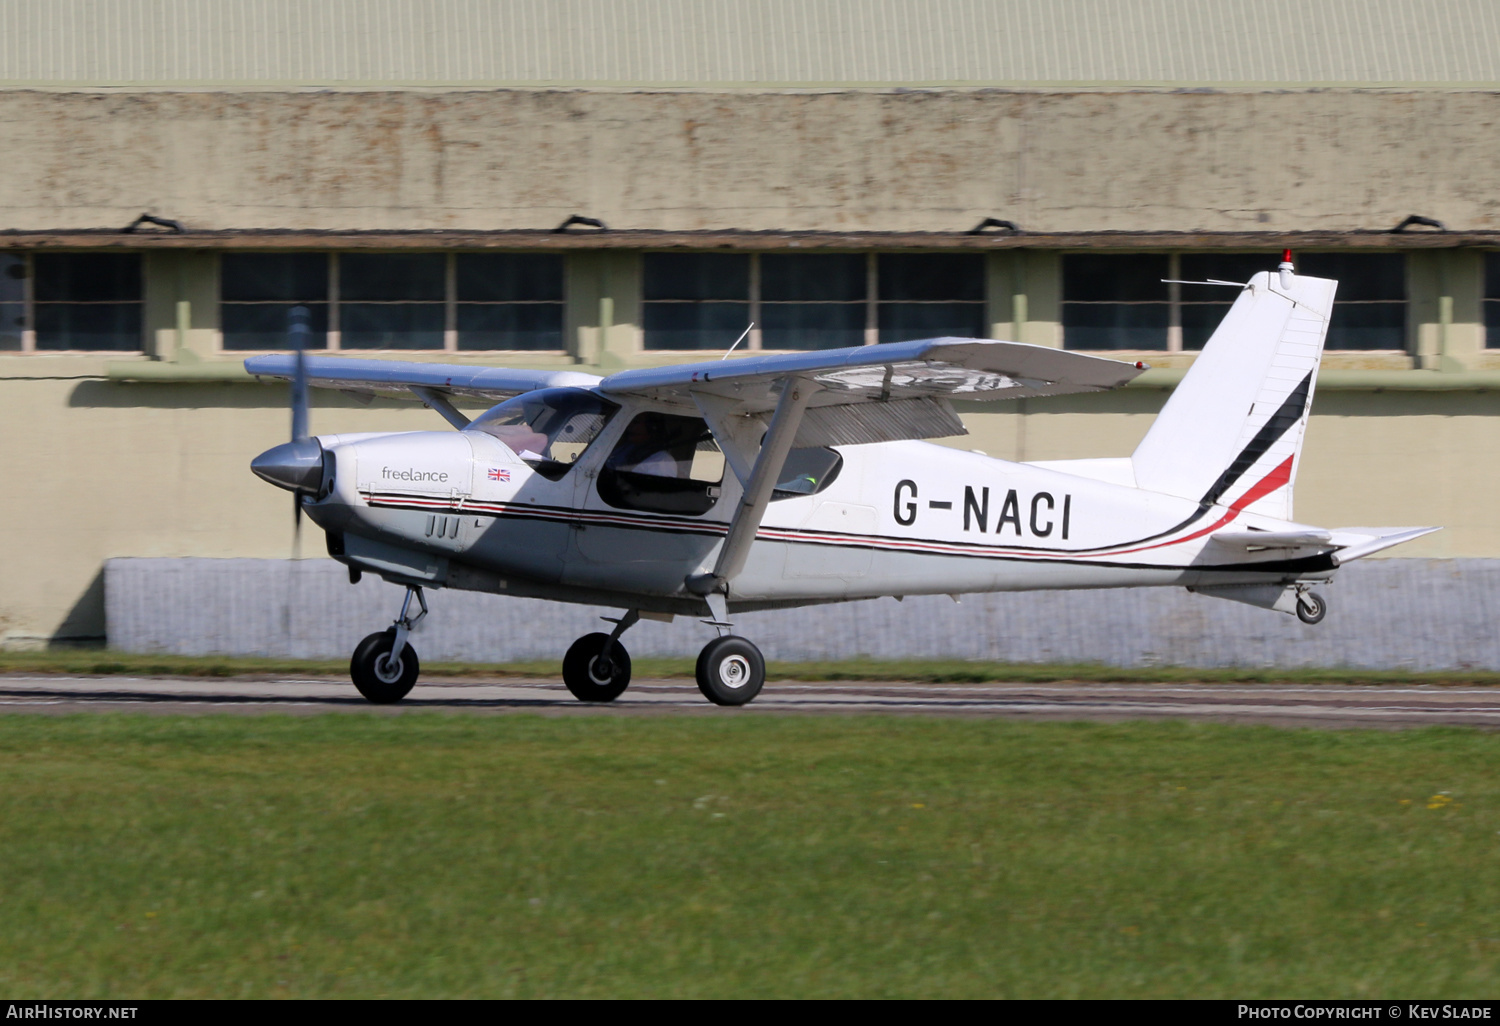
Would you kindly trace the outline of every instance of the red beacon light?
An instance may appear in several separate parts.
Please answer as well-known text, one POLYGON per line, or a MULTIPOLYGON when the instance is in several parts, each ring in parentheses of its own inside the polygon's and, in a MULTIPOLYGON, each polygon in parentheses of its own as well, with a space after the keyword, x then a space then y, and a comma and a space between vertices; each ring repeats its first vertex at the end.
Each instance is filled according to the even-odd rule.
POLYGON ((1284 290, 1291 290, 1294 268, 1291 248, 1283 250, 1282 260, 1278 267, 1281 287, 1284 290))

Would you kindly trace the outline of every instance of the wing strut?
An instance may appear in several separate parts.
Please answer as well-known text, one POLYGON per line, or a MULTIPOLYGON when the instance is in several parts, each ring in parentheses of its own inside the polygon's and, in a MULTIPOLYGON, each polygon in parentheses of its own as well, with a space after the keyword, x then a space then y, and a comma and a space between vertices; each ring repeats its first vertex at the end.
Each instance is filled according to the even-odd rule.
POLYGON ((694 391, 689 394, 712 431, 732 471, 748 495, 754 460, 753 445, 747 450, 731 411, 739 405, 738 401, 703 392, 694 391))
POLYGON ((460 412, 444 394, 432 388, 424 386, 409 386, 409 390, 427 406, 437 412, 455 428, 461 430, 470 423, 470 419, 460 412))
MULTIPOLYGON (((741 503, 730 524, 729 531, 714 567, 710 573, 693 575, 686 582, 688 589, 698 594, 706 595, 727 590, 728 584, 742 570, 811 396, 820 386, 805 379, 788 377, 781 380, 782 389, 770 425, 745 485, 741 503)), ((725 438, 732 446, 734 440, 725 438)))

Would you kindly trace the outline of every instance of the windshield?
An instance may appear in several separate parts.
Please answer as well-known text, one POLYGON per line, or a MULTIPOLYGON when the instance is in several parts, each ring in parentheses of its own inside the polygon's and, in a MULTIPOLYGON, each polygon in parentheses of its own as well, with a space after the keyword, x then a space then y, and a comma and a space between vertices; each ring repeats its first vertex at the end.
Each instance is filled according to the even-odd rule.
POLYGON ((484 432, 498 439, 547 476, 559 476, 578 459, 602 430, 618 407, 587 390, 574 388, 558 388, 541 390, 517 396, 491 409, 472 422, 465 430, 484 432))

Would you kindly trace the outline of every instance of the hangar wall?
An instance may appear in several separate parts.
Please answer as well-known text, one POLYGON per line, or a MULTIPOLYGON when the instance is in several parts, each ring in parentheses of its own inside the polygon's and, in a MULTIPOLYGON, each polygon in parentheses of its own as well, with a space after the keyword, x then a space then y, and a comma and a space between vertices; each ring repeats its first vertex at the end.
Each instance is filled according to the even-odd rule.
POLYGON ((0 126, 15 173, 0 180, 0 221, 6 228, 48 230, 124 225, 144 209, 200 229, 546 229, 577 212, 618 228, 677 229, 963 231, 985 216, 1004 216, 1031 231, 1384 229, 1415 211, 1467 230, 1500 228, 1500 168, 1491 139, 1500 114, 1500 93, 1484 91, 1048 91, 972 90, 736 92, 504 90, 443 91, 237 92, 88 92, 0 91, 0 126))

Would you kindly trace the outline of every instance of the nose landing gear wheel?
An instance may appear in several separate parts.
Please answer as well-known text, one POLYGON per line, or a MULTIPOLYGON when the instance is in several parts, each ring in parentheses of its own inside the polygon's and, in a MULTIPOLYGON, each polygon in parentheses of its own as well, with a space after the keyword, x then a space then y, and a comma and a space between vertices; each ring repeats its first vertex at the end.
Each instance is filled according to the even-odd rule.
POLYGON ((735 706, 747 704, 758 695, 765 681, 765 665, 761 652, 748 640, 735 636, 725 636, 710 642, 701 652, 696 665, 696 680, 701 693, 711 701, 722 706, 735 706))
POLYGON ((400 655, 392 656, 395 628, 367 636, 356 648, 351 659, 350 673, 357 690, 369 701, 376 704, 390 704, 398 702, 408 694, 418 678, 420 667, 416 653, 410 644, 404 644, 400 655))
POLYGON ((1324 619, 1327 611, 1327 604, 1325 599, 1316 592, 1308 591, 1298 596, 1296 612, 1299 619, 1304 623, 1310 625, 1316 625, 1324 619))
POLYGON ((631 677, 631 660, 624 646, 617 639, 610 650, 607 660, 601 660, 600 656, 611 636, 603 633, 593 633, 578 639, 568 650, 563 660, 563 680, 569 691, 581 701, 596 702, 610 702, 627 690, 631 677))

